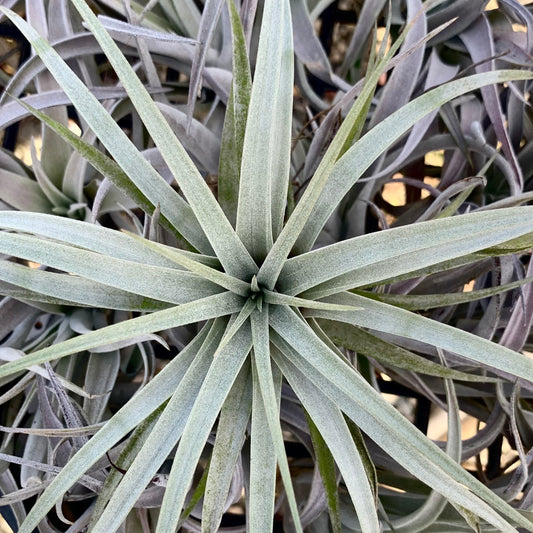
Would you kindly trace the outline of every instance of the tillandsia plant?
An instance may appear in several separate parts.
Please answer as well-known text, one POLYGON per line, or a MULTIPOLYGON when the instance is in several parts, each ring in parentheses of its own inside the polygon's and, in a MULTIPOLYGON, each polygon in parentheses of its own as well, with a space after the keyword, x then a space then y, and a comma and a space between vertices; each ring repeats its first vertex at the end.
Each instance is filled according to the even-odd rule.
MULTIPOLYGON (((205 1, 201 14, 193 1, 100 2, 122 13, 129 22, 96 16, 84 0, 49 2, 49 14, 59 14, 64 41, 49 45, 44 2, 27 2, 28 22, 6 7, 0 9, 30 43, 36 54, 11 80, 4 96, 4 127, 30 112, 46 125, 41 156, 33 149, 31 169, 3 150, 0 225, 2 336, 0 375, 3 395, 1 501, 10 505, 19 531, 152 531, 271 531, 276 521, 287 531, 502 531, 533 530, 530 463, 533 360, 517 352, 526 344, 532 305, 527 276, 533 212, 516 144, 531 147, 529 117, 517 134, 517 109, 524 111, 531 79, 529 44, 505 33, 515 47, 506 69, 495 70, 496 57, 480 57, 483 40, 474 36, 478 24, 492 44, 491 21, 480 1, 474 18, 452 20, 458 9, 472 11, 472 2, 407 2, 407 15, 394 3, 389 7, 382 46, 373 41, 372 24, 359 25, 336 75, 313 30, 313 11, 321 2, 267 0, 263 2, 205 1), (398 215, 393 228, 378 204, 383 184, 396 170, 418 165, 426 152, 447 148, 442 188, 431 187, 431 198, 418 197, 398 215), (447 442, 434 443, 380 393, 391 381, 448 411, 447 442), (478 455, 486 448, 497 452, 504 435, 518 453, 518 464, 499 465, 490 480, 478 455), (202 80, 215 94, 211 111, 202 124, 192 107, 202 80), (461 439, 460 409, 487 423, 471 440, 461 439), (184 80, 163 77, 174 69, 189 72, 187 108, 171 105, 184 80), (308 80, 320 81, 344 96, 329 109, 308 80), (100 67, 117 86, 96 88, 102 51, 109 62, 100 67), (302 111, 311 117, 312 141, 298 134, 302 111), (74 108, 82 136, 69 131, 66 105, 74 108), (511 313, 502 293, 518 289, 520 298, 511 313), (293 111, 295 79, 300 94, 311 103, 293 111), (236 503, 244 514, 239 525, 226 525, 236 503), (462 460, 478 456, 477 476, 461 466, 462 460), (142 376, 139 383, 118 384, 118 373, 142 376), (370 212, 376 213, 381 232, 365 229, 370 212), (230 59, 233 77, 212 58, 217 46, 221 63, 230 59), (510 134, 502 117, 503 94, 509 104, 510 134), (15 100, 35 77, 36 94, 15 100), (487 121, 479 108, 478 91, 487 107, 487 121), (471 293, 460 290, 471 279, 477 284, 471 293), (459 60, 446 69, 443 54, 459 60), (475 125, 470 136, 462 128, 469 120, 475 125), (322 107, 323 123, 310 112, 322 107), (444 308, 428 317, 417 311, 444 308), (457 72, 473 64, 479 73, 457 72), (167 348, 167 362, 155 370, 167 348), (486 180, 493 189, 478 193, 486 180)), ((515 16, 529 27, 530 13, 509 0, 504 11, 490 14, 500 29, 515 16)), ((377 22, 385 2, 364 2, 360 19, 377 22)), ((415 187, 405 170, 403 183, 415 187)))

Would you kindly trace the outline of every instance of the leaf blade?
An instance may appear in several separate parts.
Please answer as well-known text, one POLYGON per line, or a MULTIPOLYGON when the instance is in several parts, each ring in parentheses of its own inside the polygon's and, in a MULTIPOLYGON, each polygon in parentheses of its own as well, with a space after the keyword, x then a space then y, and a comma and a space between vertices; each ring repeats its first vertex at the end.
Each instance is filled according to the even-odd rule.
POLYGON ((262 311, 252 312, 251 321, 253 345, 252 369, 255 380, 254 385, 259 387, 274 449, 284 485, 295 528, 299 533, 303 532, 296 499, 288 464, 281 427, 279 421, 279 402, 276 397, 276 390, 271 363, 269 339, 269 327, 268 312, 269 306, 265 306, 262 311))
POLYGON ((245 39, 241 21, 233 0, 226 0, 229 9, 232 32, 233 58, 233 78, 226 113, 222 136, 219 169, 219 181, 218 200, 228 219, 235 228, 236 222, 243 146, 251 92, 251 75, 245 39))
POLYGON ((306 324, 289 310, 279 306, 271 312, 271 325, 278 334, 273 336, 274 343, 285 353, 290 354, 291 360, 355 422, 360 428, 414 475, 451 500, 463 505, 467 501, 476 514, 505 531, 516 533, 515 529, 496 513, 495 509, 524 527, 531 527, 530 523, 489 489, 473 478, 455 462, 418 431, 389 404, 363 379, 316 338, 306 324), (290 345, 298 345, 299 350, 305 351, 307 357, 303 357, 290 345))
POLYGON ((351 293, 343 293, 335 296, 335 301, 356 305, 363 305, 365 309, 364 313, 339 313, 317 310, 309 310, 306 314, 355 324, 360 326, 409 338, 413 338, 461 355, 466 358, 490 367, 502 370, 515 376, 529 381, 533 375, 533 361, 525 356, 477 336, 447 325, 386 304, 364 298, 351 293))
POLYGON ((288 0, 277 2, 269 1, 265 3, 259 44, 256 70, 252 87, 243 147, 237 219, 237 232, 254 259, 259 262, 263 260, 281 230, 285 210, 290 164, 290 150, 291 122, 286 118, 292 116, 293 54, 290 8, 288 0))
POLYGON ((246 323, 232 338, 226 347, 214 359, 198 394, 184 430, 176 453, 161 507, 156 532, 161 533, 175 530, 179 520, 179 516, 174 509, 181 509, 185 500, 189 483, 193 476, 196 465, 212 427, 225 400, 250 350, 252 342, 249 328, 246 323))
MULTIPOLYGON (((30 42, 46 66, 55 77, 78 110, 135 185, 154 206, 160 205, 163 214, 177 230, 199 250, 209 253, 213 250, 207 240, 202 238, 203 232, 192 216, 191 208, 172 189, 139 152, 99 102, 53 49, 37 32, 15 13, 0 7, 1 11, 10 18, 30 42)), ((115 174, 118 179, 121 174, 115 174)))
POLYGON ((316 387, 305 379, 304 375, 289 361, 281 357, 276 357, 276 361, 280 366, 290 382, 312 420, 317 426, 337 464, 342 474, 358 516, 363 533, 369 533, 379 531, 380 527, 376 509, 376 500, 360 455, 355 445, 347 425, 340 411, 332 401, 316 387))
POLYGON ((336 163, 332 171, 321 175, 317 169, 318 180, 315 186, 312 180, 304 195, 296 207, 291 217, 263 263, 258 274, 258 281, 270 289, 274 286, 286 258, 298 238, 299 250, 309 250, 327 219, 349 189, 377 157, 419 120, 451 99, 484 86, 502 82, 533 78, 533 73, 521 71, 503 70, 489 73, 478 74, 448 83, 430 91, 412 101, 388 117, 358 140, 336 163))
POLYGON ((241 308, 242 302, 241 298, 230 293, 222 293, 190 303, 131 319, 126 322, 114 324, 29 354, 17 361, 0 366, 0 377, 12 374, 33 365, 57 359, 77 352, 123 340, 140 334, 151 333, 190 323, 226 315, 236 312, 241 308))
POLYGON ((279 283, 280 290, 289 294, 297 294, 314 299, 359 286, 371 285, 390 278, 479 251, 529 233, 533 224, 533 209, 518 207, 463 215, 418 223, 357 237, 315 250, 288 260, 281 271, 279 283))
MULTIPOLYGON (((227 272, 241 278, 252 275, 256 266, 231 226, 210 190, 154 102, 117 46, 87 5, 83 0, 72 0, 74 5, 101 46, 122 82, 143 122, 148 130, 188 201, 210 243, 227 272)), ((166 215, 165 211, 161 201, 162 213, 166 215)))

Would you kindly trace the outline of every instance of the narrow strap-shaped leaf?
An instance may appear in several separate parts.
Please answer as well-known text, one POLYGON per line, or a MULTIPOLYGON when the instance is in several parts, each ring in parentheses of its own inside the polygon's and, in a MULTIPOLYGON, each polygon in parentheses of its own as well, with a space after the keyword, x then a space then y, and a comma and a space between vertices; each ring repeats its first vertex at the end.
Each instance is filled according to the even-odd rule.
POLYGON ((285 211, 290 165, 291 133, 292 100, 293 82, 293 50, 290 8, 288 0, 266 0, 264 9, 255 74, 253 82, 243 149, 237 219, 237 232, 254 259, 259 262, 264 259, 281 229, 285 211))
POLYGON ((174 17, 170 20, 175 20, 176 22, 186 34, 193 36, 197 35, 201 17, 199 9, 194 0, 166 0, 165 2, 161 2, 163 9, 168 13, 172 6, 174 17))
POLYGON ((415 372, 438 377, 453 379, 461 381, 486 383, 499 381, 498 379, 472 373, 463 372, 443 366, 405 349, 385 341, 358 327, 343 322, 327 320, 319 320, 320 326, 332 341, 359 354, 371 357, 385 364, 394 366, 415 372))
POLYGON ((227 396, 251 348, 251 333, 247 322, 233 338, 222 352, 215 357, 192 409, 183 433, 176 453, 163 500, 156 529, 157 533, 164 533, 175 530, 179 520, 179 511, 183 506, 187 493, 189 484, 193 476, 197 464, 212 427, 227 396))
MULTIPOLYGON (((151 432, 164 409, 165 403, 152 413, 138 426, 130 437, 115 463, 117 467, 123 470, 127 470, 133 462, 134 458, 139 452, 145 444, 147 437, 151 432)), ((122 472, 115 468, 112 468, 104 483, 103 487, 96 500, 89 524, 91 531, 100 518, 107 504, 113 495, 123 476, 122 472)))
POLYGON ((340 470, 358 516, 363 533, 372 533, 380 530, 376 507, 375 497, 362 461, 346 423, 340 410, 332 401, 311 382, 288 360, 281 356, 277 358, 274 352, 275 359, 303 404, 311 419, 317 428, 333 456, 340 470))
POLYGON ((533 208, 519 207, 470 214, 418 223, 357 237, 315 250, 288 260, 280 273, 279 290, 286 294, 299 294, 304 293, 306 297, 314 299, 350 288, 372 284, 417 269, 423 268, 469 254, 530 233, 533 222, 533 208))
POLYGON ((0 377, 12 374, 33 365, 54 360, 75 353, 127 339, 134 336, 148 333, 152 333, 191 323, 227 315, 239 311, 242 306, 242 298, 227 292, 168 309, 131 319, 125 322, 114 324, 29 354, 20 360, 0 366, 0 377))
POLYGON ((362 137, 337 161, 331 173, 320 174, 322 180, 326 180, 324 185, 318 181, 316 186, 311 182, 281 234, 261 267, 258 277, 259 282, 268 288, 273 286, 294 242, 298 238, 299 250, 309 250, 327 220, 342 198, 371 164, 388 148, 421 118, 456 97, 487 85, 509 81, 533 78, 533 73, 526 71, 503 70, 488 73, 478 74, 445 84, 422 95, 392 114, 362 137))
MULTIPOLYGON (((30 42, 44 63, 70 98, 80 114, 87 122, 133 183, 154 206, 160 205, 162 213, 177 231, 202 252, 210 253, 212 249, 195 219, 189 206, 155 170, 141 154, 99 102, 56 52, 37 32, 15 13, 0 7, 1 11, 9 17, 30 42)), ((132 69, 130 75, 140 83, 132 69)), ((139 196, 133 188, 131 192, 139 196)), ((170 130, 169 136, 174 137, 170 130)), ((115 177, 121 178, 116 172, 115 177)), ((152 103, 158 112, 157 107, 152 103)))
MULTIPOLYGON (((140 495, 181 437, 189 416, 191 416, 196 397, 208 372, 213 360, 213 351, 204 350, 193 361, 178 387, 161 414, 150 434, 132 462, 120 483, 116 488, 109 502, 92 531, 96 533, 105 533, 116 530, 124 520, 140 495)), ((181 513, 181 505, 173 510, 177 522, 181 513)), ((219 324, 212 329, 219 340, 221 329, 219 324)))
MULTIPOLYGON (((277 474, 277 458, 259 385, 255 375, 253 390, 250 445, 249 480, 246 496, 247 523, 250 531, 259 531, 267 533, 271 533, 273 529, 273 518, 275 510, 275 505, 277 474)), ((277 389, 277 398, 280 398, 281 388, 277 389)))
POLYGON ((342 311, 355 311, 356 309, 344 306, 338 304, 328 303, 290 296, 280 293, 264 290, 264 299, 266 303, 281 305, 287 305, 297 307, 320 309, 325 309, 327 308, 331 310, 342 311))
MULTIPOLYGON (((432 491, 422 505, 417 509, 408 515, 394 521, 392 525, 397 533, 410 533, 413 531, 422 531, 436 521, 445 508, 448 502, 445 497, 437 492, 432 491)), ((461 422, 459 410, 459 405, 454 385, 452 379, 445 379, 446 403, 448 409, 448 430, 446 444, 446 453, 455 461, 459 463, 461 459, 462 446, 461 445, 461 422)), ((445 364, 444 358, 441 355, 441 363, 445 364)))
MULTIPOLYGON (((73 436, 91 436, 95 434, 104 426, 105 422, 99 422, 101 423, 89 425, 79 428, 30 428, 14 427, 0 426, 0 430, 6 433, 33 434, 48 437, 46 436, 55 437, 64 437, 69 438, 73 436)), ((89 395, 79 387, 75 394, 80 394, 84 397, 89 397, 89 395)), ((41 371, 45 372, 41 367, 41 371)), ((67 388, 66 383, 65 386, 67 388)))
POLYGON ((194 359, 201 356, 202 351, 214 351, 224 328, 213 329, 213 323, 208 323, 192 342, 126 404, 113 417, 76 455, 71 458, 69 463, 52 482, 49 487, 40 497, 28 515, 27 520, 21 528, 19 533, 31 533, 41 520, 54 505, 61 495, 69 489, 76 481, 81 473, 85 472, 110 448, 147 417, 174 393, 188 368, 194 359))
POLYGON ((530 381, 533 375, 533 361, 525 356, 477 336, 453 327, 383 303, 367 299, 351 293, 343 293, 331 298, 338 302, 364 306, 364 312, 351 312, 340 313, 317 310, 308 310, 305 314, 354 324, 360 326, 413 339, 433 345, 458 354, 470 360, 479 362, 484 365, 502 370, 517 377, 523 378, 530 381))
MULTIPOLYGON (((158 266, 175 267, 177 262, 166 258, 160 253, 156 253, 122 232, 76 220, 47 214, 29 213, 21 213, 14 211, 0 211, 0 227, 6 229, 42 236, 70 244, 109 256, 158 266)), ((219 264, 215 258, 180 250, 180 254, 192 258, 196 261, 213 266, 219 264)))
POLYGON ((0 252, 79 275, 110 286, 158 300, 167 301, 178 304, 220 292, 220 287, 191 273, 181 270, 146 265, 142 266, 145 275, 139 276, 139 263, 109 257, 85 250, 29 236, 0 232, 0 252))
POLYGON ((202 527, 206 533, 215 533, 219 528, 225 508, 224 496, 228 493, 230 486, 233 472, 244 442, 246 430, 250 417, 252 405, 252 389, 251 368, 249 362, 245 362, 221 410, 220 417, 217 427, 216 438, 211 458, 202 511, 202 527))
POLYGON ((461 304, 479 300, 503 293, 533 282, 533 277, 528 277, 498 286, 464 292, 436 294, 425 294, 423 295, 411 294, 402 295, 398 294, 379 294, 361 290, 355 292, 362 296, 372 298, 385 303, 403 308, 407 310, 426 310, 435 308, 461 304))
POLYGON ((282 432, 279 420, 279 404, 276 394, 272 372, 269 339, 269 327, 268 316, 269 306, 264 306, 263 310, 252 313, 251 320, 253 347, 252 368, 254 376, 254 386, 259 386, 272 441, 277 459, 287 498, 295 528, 299 533, 303 532, 299 514, 298 506, 295 495, 286 454, 282 432))
POLYGON ((132 238, 141 243, 146 248, 153 250, 158 253, 201 277, 233 292, 242 296, 248 296, 250 291, 250 286, 248 283, 196 261, 179 249, 168 247, 140 237, 130 233, 132 238))
MULTIPOLYGON (((231 274, 241 278, 251 275, 257 268, 223 213, 218 203, 167 122, 118 47, 83 0, 71 0, 98 41, 123 84, 140 116, 193 210, 198 221, 226 271, 231 274)), ((160 201, 162 215, 167 216, 163 201, 160 201)), ((159 188, 160 193, 165 189, 159 188)))
POLYGON ((233 78, 225 118, 221 144, 218 184, 218 200, 228 219, 234 227, 236 223, 239 189, 243 146, 251 91, 251 76, 246 44, 241 21, 233 0, 227 0, 227 5, 229 10, 232 33, 233 59, 233 78))
POLYGON ((70 305, 77 304, 94 307, 112 309, 119 309, 135 311, 156 311, 170 306, 170 304, 117 289, 87 279, 44 271, 23 266, 14 262, 2 261, 0 265, 0 280, 27 289, 27 292, 20 291, 18 297, 16 289, 11 291, 5 285, 0 285, 0 294, 9 295, 16 298, 24 298, 30 300, 35 296, 40 301, 45 301, 70 305), (44 295, 44 299, 40 298, 44 295))
POLYGON ((273 335, 272 340, 286 354, 290 354, 290 360, 296 366, 371 438, 397 461, 414 475, 452 501, 471 508, 475 513, 506 532, 516 533, 515 529, 494 510, 496 510, 527 529, 533 526, 530 522, 462 468, 421 433, 373 389, 366 381, 328 349, 290 309, 278 306, 272 309, 270 323, 279 336, 273 335), (306 354, 304 359, 291 345, 306 354))

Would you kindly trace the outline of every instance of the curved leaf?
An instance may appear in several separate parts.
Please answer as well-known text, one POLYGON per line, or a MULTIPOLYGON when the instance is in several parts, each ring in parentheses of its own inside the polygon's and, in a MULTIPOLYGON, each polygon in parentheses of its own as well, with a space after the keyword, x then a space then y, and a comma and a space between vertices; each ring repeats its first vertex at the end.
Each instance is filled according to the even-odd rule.
POLYGON ((242 298, 226 292, 168 309, 131 319, 121 323, 117 323, 29 354, 17 361, 0 366, 0 377, 6 376, 36 364, 57 359, 75 353, 127 339, 141 334, 152 333, 190 323, 226 315, 236 312, 242 307, 242 298))
POLYGON ((420 270, 439 263, 464 256, 530 233, 533 222, 533 208, 519 207, 469 214, 418 223, 357 237, 315 250, 288 260, 280 273, 279 290, 289 294, 297 294, 314 299, 355 287, 369 285, 415 270, 420 270))
POLYGON ((317 173, 294 210, 291 217, 263 263, 258 274, 258 281, 269 288, 273 286, 294 243, 299 251, 305 251, 310 249, 323 226, 342 198, 371 164, 388 148, 424 116, 456 97, 484 86, 496 83, 524 79, 533 79, 533 73, 524 71, 503 70, 487 73, 479 74, 448 83, 430 91, 412 101, 388 117, 362 137, 337 161, 331 173, 317 173))
MULTIPOLYGON (((199 250, 209 253, 212 249, 195 219, 189 206, 154 169, 140 153, 112 118, 84 84, 71 70, 57 53, 37 32, 15 13, 0 7, 1 11, 10 18, 30 42, 44 63, 56 79, 78 110, 130 179, 154 207, 160 204, 162 214, 167 218, 174 228, 199 250)), ((151 99, 152 107, 157 108, 151 99)), ((172 131, 168 133, 173 138, 172 131)), ((131 76, 135 75, 131 70, 131 76)))
MULTIPOLYGON (((118 47, 83 0, 71 0, 101 46, 122 82, 143 122, 149 132, 188 201, 202 229, 227 272, 241 278, 253 275, 256 266, 223 213, 218 203, 167 122, 118 47)), ((167 191, 169 198, 178 196, 168 185, 161 182, 157 188, 157 193, 164 196, 158 200, 162 214, 168 217, 166 205, 168 201, 162 191, 167 191)))

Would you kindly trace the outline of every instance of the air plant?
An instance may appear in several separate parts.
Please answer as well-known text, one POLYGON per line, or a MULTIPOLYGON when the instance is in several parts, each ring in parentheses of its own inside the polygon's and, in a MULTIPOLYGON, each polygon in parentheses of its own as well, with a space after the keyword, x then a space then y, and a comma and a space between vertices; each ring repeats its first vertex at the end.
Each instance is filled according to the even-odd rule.
MULTIPOLYGON (((82 138, 26 99, 9 104, 37 116, 65 147, 84 157, 103 177, 82 215, 72 217, 67 199, 62 209, 20 210, 7 199, 0 215, 1 303, 20 302, 20 324, 14 324, 0 347, 0 376, 9 400, 19 397, 22 415, 7 412, 2 462, 20 464, 26 485, 10 492, 21 532, 50 531, 51 509, 75 531, 109 532, 122 529, 218 531, 230 506, 242 500, 246 518, 239 530, 272 531, 274 518, 281 515, 286 531, 464 531, 516 531, 516 527, 532 529, 529 459, 522 443, 529 429, 533 362, 504 333, 497 344, 462 327, 457 307, 518 288, 525 307, 516 305, 510 325, 530 315, 529 279, 504 271, 504 282, 469 292, 431 293, 452 279, 454 288, 489 275, 494 261, 520 270, 529 258, 533 210, 526 202, 518 160, 497 165, 507 171, 509 198, 477 207, 467 202, 484 179, 461 183, 428 205, 421 198, 390 227, 382 215, 380 231, 366 232, 360 216, 350 222, 350 212, 377 208, 373 201, 396 166, 405 167, 439 112, 460 139, 450 102, 479 90, 489 100, 507 83, 509 95, 527 88, 533 75, 529 69, 485 69, 435 83, 429 77, 414 98, 416 78, 394 108, 387 90, 413 69, 412 57, 420 62, 429 39, 445 39, 449 24, 427 33, 427 16, 442 16, 442 8, 407 1, 410 20, 391 47, 371 48, 364 77, 331 111, 312 141, 293 146, 294 41, 293 36, 313 29, 290 15, 307 12, 306 2, 264 1, 252 82, 249 46, 253 25, 233 2, 207 2, 196 27, 199 46, 188 54, 192 105, 220 12, 230 28, 233 73, 221 136, 216 192, 207 182, 197 139, 208 135, 191 113, 175 111, 159 83, 147 42, 175 38, 161 33, 162 13, 178 12, 166 1, 150 14, 127 2, 126 15, 137 24, 146 15, 146 29, 97 17, 83 0, 71 0, 86 27, 116 74, 139 135, 129 137, 102 101, 107 93, 93 90, 34 27, 6 7, 0 9, 25 36, 61 90, 55 103, 73 105, 83 129, 82 138), (434 443, 381 395, 384 375, 448 410, 447 443, 434 443), (492 488, 461 466, 462 455, 474 456, 497 439, 507 421, 521 464, 492 488), (110 397, 120 367, 145 367, 143 383, 111 414, 110 397), (461 441, 459 410, 467 405, 491 426, 474 443, 461 441), (134 36, 150 92, 113 38, 117 34, 134 36), (27 433, 32 452, 17 456, 12 433, 27 433), (77 499, 87 504, 72 520, 59 503, 77 499), (156 374, 151 366, 163 347, 171 357, 156 374), (438 307, 453 309, 447 318, 416 312, 438 307), (107 212, 97 211, 109 190, 114 195, 107 212), (291 444, 306 450, 301 461, 290 456, 291 444), (309 181, 294 179, 301 158, 309 181), (38 494, 27 515, 19 501, 38 494), (398 65, 387 85, 378 89, 384 73, 398 65), (30 412, 37 429, 19 427, 30 412), (154 143, 147 159, 146 137, 154 143)), ((67 165, 53 187, 35 157, 33 189, 63 194, 67 165)), ((483 177, 500 154, 484 147, 481 165, 459 144, 457 149, 483 177)), ((348 90, 349 64, 340 67, 347 79, 340 79, 319 64, 313 71, 348 90)), ((493 114, 494 134, 501 139, 500 117, 493 114)), ((9 469, 2 488, 18 485, 9 469)), ((86 182, 77 175, 78 192, 86 182)))

